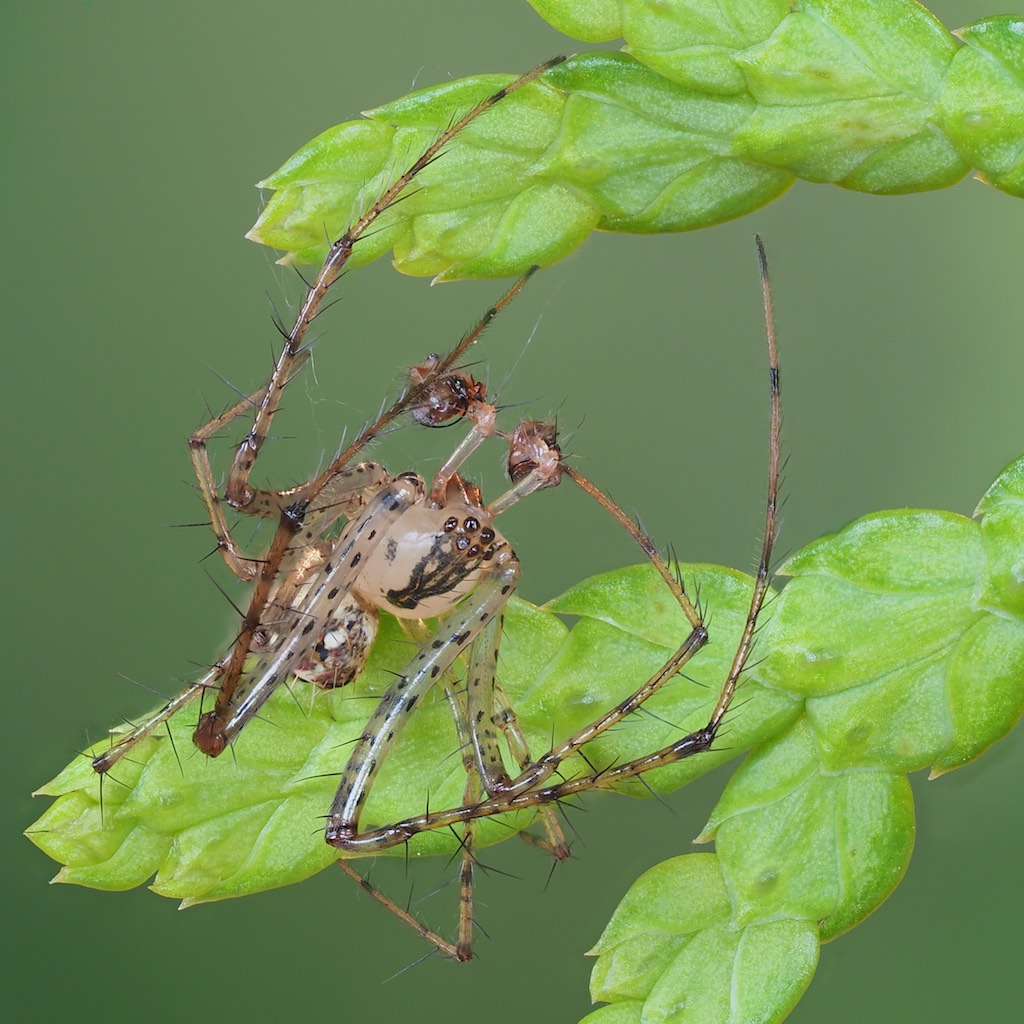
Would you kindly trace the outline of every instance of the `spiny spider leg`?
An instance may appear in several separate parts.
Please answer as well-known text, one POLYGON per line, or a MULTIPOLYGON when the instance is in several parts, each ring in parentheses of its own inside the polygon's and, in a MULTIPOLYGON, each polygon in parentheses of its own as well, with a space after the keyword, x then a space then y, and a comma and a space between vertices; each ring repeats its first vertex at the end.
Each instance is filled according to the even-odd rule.
MULTIPOLYGON (((496 679, 500 641, 504 626, 503 621, 491 622, 471 649, 466 677, 466 715, 468 726, 468 760, 480 776, 483 790, 492 796, 501 793, 508 780, 494 727, 502 732, 510 753, 521 771, 527 770, 533 761, 525 738, 519 727, 514 711, 496 679)), ((539 810, 547 841, 531 836, 535 843, 542 846, 557 860, 566 859, 570 854, 569 847, 556 815, 550 807, 544 807, 539 810)))
POLYGON ((266 393, 265 385, 197 430, 189 440, 190 454, 200 493, 208 514, 211 527, 217 540, 217 548, 230 570, 240 579, 247 581, 254 579, 260 570, 258 560, 245 556, 235 542, 223 513, 220 495, 209 459, 207 442, 234 420, 260 405, 266 393))
MULTIPOLYGON (((552 786, 542 785, 567 757, 581 749, 585 744, 641 706, 647 698, 677 673, 707 638, 703 625, 696 626, 678 651, 630 697, 543 756, 502 791, 479 802, 444 811, 435 811, 358 834, 347 834, 336 844, 353 853, 366 854, 404 843, 420 832, 443 828, 489 816, 546 805, 596 789, 604 788, 710 749, 729 707, 753 644, 757 620, 767 592, 771 557, 776 533, 781 441, 780 373, 770 285, 763 245, 759 236, 756 241, 763 296, 768 354, 771 409, 768 486, 763 543, 754 589, 741 640, 707 725, 652 753, 599 771, 589 771, 552 786)), ((618 518, 632 522, 604 495, 602 502, 618 518)), ((581 473, 564 468, 577 483, 584 481, 581 473)), ((484 759, 478 758, 487 788, 484 759)), ((328 824, 328 841, 334 842, 331 832, 333 820, 328 824)))
MULTIPOLYGON (((217 541, 217 549, 232 572, 245 582, 251 581, 259 575, 260 560, 244 556, 232 536, 223 512, 223 503, 209 459, 208 442, 234 420, 261 408, 270 387, 268 383, 195 431, 188 440, 189 451, 199 490, 217 541)), ((278 517, 295 502, 295 489, 281 491, 253 490, 250 503, 243 511, 247 514, 270 518, 278 517)), ((290 379, 306 364, 309 352, 303 349, 292 362, 290 379)))
MULTIPOLYGON (((356 871, 345 859, 339 858, 336 863, 354 881, 378 902, 435 947, 441 953, 459 962, 472 960, 474 877, 476 860, 474 855, 476 820, 470 820, 465 823, 460 841, 461 852, 458 878, 459 896, 457 923, 457 940, 453 943, 425 925, 408 910, 400 906, 356 871)), ((467 781, 464 791, 464 802, 468 804, 479 802, 483 795, 480 780, 471 751, 471 745, 464 711, 452 684, 446 681, 445 688, 457 727, 467 781)))

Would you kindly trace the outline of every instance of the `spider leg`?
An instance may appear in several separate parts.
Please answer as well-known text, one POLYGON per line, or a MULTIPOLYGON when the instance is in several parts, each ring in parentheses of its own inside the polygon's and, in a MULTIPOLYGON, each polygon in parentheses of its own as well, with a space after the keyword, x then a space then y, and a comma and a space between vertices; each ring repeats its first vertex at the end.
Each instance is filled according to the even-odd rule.
MULTIPOLYGON (((420 832, 447 827, 473 819, 552 803, 603 784, 607 772, 578 777, 556 786, 537 788, 554 773, 565 760, 593 739, 640 707, 647 698, 673 677, 704 643, 707 632, 694 631, 685 645, 632 695, 609 712, 539 758, 495 796, 489 797, 477 804, 422 815, 346 837, 343 848, 362 853, 385 849, 404 842, 420 832), (582 785, 580 779, 589 779, 582 785)), ((699 751, 692 745, 678 756, 688 756, 699 751)), ((708 738, 700 749, 707 749, 711 742, 708 738)), ((699 734, 693 734, 686 740, 693 740, 699 734)))
MULTIPOLYGON (((472 958, 475 856, 476 820, 465 822, 460 842, 461 850, 459 877, 459 896, 457 926, 457 942, 454 959, 464 962, 472 958)), ((464 803, 477 803, 484 795, 481 778, 477 770, 472 751, 469 726, 464 708, 451 682, 446 680, 445 691, 453 712, 467 781, 464 790, 464 803)), ((471 651, 475 651, 481 640, 481 635, 474 640, 471 651)))
POLYGON ((464 953, 460 944, 453 944, 426 926, 407 910, 397 904, 380 890, 370 883, 368 879, 361 875, 343 858, 339 858, 336 863, 346 874, 374 899, 442 953, 453 959, 464 962, 471 958, 471 953, 464 953))
POLYGON ((221 669, 219 665, 214 667, 167 702, 164 706, 137 725, 128 733, 118 738, 107 751, 93 759, 92 766, 97 773, 106 773, 132 749, 155 729, 171 718, 198 696, 207 690, 215 688, 221 669))
POLYGON ((189 449, 201 496, 209 516, 210 524, 217 541, 217 548, 231 571, 242 580, 253 580, 258 573, 258 562, 243 555, 234 541, 223 512, 219 490, 214 479, 206 443, 225 426, 262 402, 266 388, 261 388, 196 430, 189 439, 189 449))
MULTIPOLYGON (((237 403, 196 430, 188 440, 189 451, 199 490, 217 541, 217 548, 230 570, 243 581, 254 580, 259 572, 259 560, 245 556, 234 541, 223 512, 223 501, 214 477, 208 451, 208 442, 226 426, 241 416, 259 409, 265 398, 268 384, 241 399, 237 403)), ((253 490, 251 503, 239 511, 263 517, 276 517, 293 502, 292 491, 253 490)), ((307 353, 303 352, 295 362, 292 371, 293 375, 307 362, 307 353)))
MULTIPOLYGON (((467 962, 472 959, 474 874, 476 861, 474 851, 477 820, 471 819, 465 822, 460 840, 459 898, 456 942, 452 943, 424 924, 407 909, 400 906, 361 875, 343 857, 337 860, 338 866, 378 902, 443 954, 458 962, 467 962)), ((464 802, 477 803, 482 796, 479 777, 470 758, 464 758, 467 774, 467 782, 464 792, 464 802)), ((465 724, 456 712, 460 735, 465 735, 465 724)), ((449 699, 457 704, 450 687, 446 683, 449 699)))
MULTIPOLYGON (((469 819, 464 824, 462 837, 460 843, 462 850, 460 861, 459 882, 459 898, 457 944, 455 959, 464 962, 472 959, 474 892, 474 877, 476 862, 474 851, 478 819, 469 819)), ((464 803, 477 803, 483 796, 480 777, 475 770, 467 770, 467 780, 464 792, 464 803)))
MULTIPOLYGON (((665 664, 628 698, 543 756, 523 767, 523 771, 513 780, 504 775, 488 777, 488 763, 493 761, 495 750, 477 755, 488 793, 509 796, 535 789, 543 785, 565 760, 631 714, 677 674, 680 670, 707 641, 707 631, 699 613, 687 596, 682 584, 661 556, 653 542, 613 500, 572 467, 559 466, 562 471, 612 515, 637 542, 657 570, 676 599, 691 628, 678 649, 665 664)), ((538 475, 536 469, 527 474, 508 491, 489 506, 489 511, 497 513, 543 484, 536 479, 538 475)), ((494 713, 492 704, 469 711, 471 725, 479 714, 489 719, 494 713)), ((535 431, 530 435, 516 434, 513 441, 529 435, 536 441, 539 432, 535 431)), ((544 457, 531 448, 529 461, 544 457)), ((493 702, 493 693, 485 699, 493 702)))
MULTIPOLYGON (((475 820, 466 821, 460 842, 459 899, 457 941, 452 943, 427 926, 407 909, 402 907, 373 885, 343 858, 337 860, 338 866, 354 881, 386 909, 447 957, 460 962, 466 962, 472 958, 473 900, 473 881, 475 862, 473 852, 476 824, 475 820)), ((467 784, 464 791, 464 802, 476 803, 482 795, 470 748, 464 710, 449 678, 444 681, 446 695, 451 705, 459 736, 463 762, 467 772, 467 784)))
MULTIPOLYGON (((503 622, 493 620, 477 639, 471 652, 467 674, 467 716, 469 735, 469 749, 474 770, 480 775, 484 791, 490 796, 496 796, 506 791, 511 781, 506 771, 494 727, 501 730, 512 755, 521 770, 526 770, 533 763, 527 743, 520 729, 513 709, 498 686, 496 675, 503 622)), ((545 848, 558 860, 568 858, 570 851, 557 817, 551 807, 541 807, 539 811, 547 838, 545 848)))

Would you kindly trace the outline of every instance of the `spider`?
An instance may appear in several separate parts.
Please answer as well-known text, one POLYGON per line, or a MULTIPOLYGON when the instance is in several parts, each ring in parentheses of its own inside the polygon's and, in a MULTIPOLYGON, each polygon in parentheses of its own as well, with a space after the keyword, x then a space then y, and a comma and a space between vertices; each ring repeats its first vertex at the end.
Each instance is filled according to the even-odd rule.
MULTIPOLYGON (((463 822, 458 941, 450 944, 370 887, 342 860, 342 867, 443 952, 459 961, 471 958, 473 838, 476 819, 521 807, 537 807, 548 836, 544 845, 559 859, 569 852, 550 804, 565 796, 606 785, 709 746, 730 702, 749 650, 766 582, 775 517, 772 495, 761 572, 741 646, 708 728, 660 752, 612 770, 545 785, 565 759, 632 712, 677 672, 708 639, 701 616, 648 537, 580 472, 563 464, 553 424, 524 422, 509 434, 499 429, 484 387, 455 364, 524 285, 532 270, 516 283, 446 357, 432 356, 411 371, 406 392, 311 481, 284 491, 257 490, 248 482, 285 388, 307 360, 304 336, 357 242, 453 137, 479 115, 559 61, 557 57, 487 98, 447 129, 333 246, 308 292, 268 384, 199 429, 190 440, 191 457, 219 550, 229 568, 254 589, 234 645, 214 667, 92 761, 103 776, 143 738, 206 691, 217 691, 214 709, 201 714, 193 738, 198 749, 216 758, 291 675, 327 688, 346 684, 360 673, 372 644, 380 609, 412 622, 440 616, 440 623, 375 709, 342 774, 326 827, 326 841, 354 854, 403 843, 417 832, 463 822), (503 610, 519 579, 519 565, 512 548, 493 525, 494 518, 534 491, 557 484, 566 475, 606 508, 642 546, 682 608, 691 629, 676 654, 630 698, 537 760, 533 759, 494 677, 503 610), (359 833, 360 810, 381 763, 416 704, 437 683, 444 685, 455 714, 468 778, 462 807, 359 833), (392 422, 405 412, 427 427, 466 418, 471 428, 429 483, 411 471, 393 476, 377 464, 353 459, 392 422), (490 503, 459 473, 467 458, 491 435, 505 440, 511 487, 490 503), (277 520, 277 529, 263 558, 248 557, 236 544, 223 513, 224 502, 242 513, 277 520), (251 428, 235 455, 222 496, 213 475, 206 445, 229 423, 255 411, 251 428), (448 671, 465 650, 468 654, 466 694, 457 693, 448 671), (514 779, 507 775, 498 741, 500 730, 520 770, 514 779)), ((773 495, 777 469, 777 369, 773 375, 773 495)))
MULTIPOLYGON (((217 693, 213 709, 201 714, 192 738, 201 752, 216 758, 228 747, 276 689, 292 676, 328 688, 344 685, 360 674, 373 643, 381 609, 411 622, 443 615, 447 640, 435 639, 421 651, 422 672, 432 683, 505 605, 519 578, 519 564, 511 547, 493 526, 493 518, 533 491, 560 480, 559 454, 551 428, 523 423, 512 435, 497 430, 495 407, 486 403, 486 387, 454 366, 537 268, 527 271, 446 357, 432 356, 411 371, 406 392, 337 456, 313 481, 284 491, 258 490, 249 481, 284 390, 309 358, 303 340, 331 284, 336 281, 358 241, 450 140, 481 114, 563 59, 553 59, 485 99, 439 136, 330 249, 326 261, 309 289, 268 383, 196 431, 189 440, 191 458, 218 550, 231 570, 254 588, 238 634, 229 651, 207 672, 91 761, 101 779, 147 735, 208 691, 217 693), (421 425, 437 427, 466 416, 473 427, 428 485, 413 472, 393 476, 377 463, 355 461, 357 454, 406 411, 421 425), (496 433, 508 441, 512 487, 486 506, 478 489, 463 478, 458 469, 486 437, 496 433), (258 559, 243 553, 225 519, 224 504, 247 514, 278 521, 267 552, 258 559), (207 444, 233 421, 253 414, 252 426, 236 453, 222 493, 215 481, 207 444)), ((525 768, 530 754, 507 706, 502 728, 525 768)), ((554 815, 544 812, 548 847, 558 858, 569 851, 554 815)), ((399 724, 389 720, 379 735, 385 747, 392 742, 399 724)), ((410 693, 399 703, 406 714, 418 698, 410 693)), ((480 797, 479 787, 469 784, 464 799, 480 797)), ((369 777, 360 786, 364 797, 369 777)))

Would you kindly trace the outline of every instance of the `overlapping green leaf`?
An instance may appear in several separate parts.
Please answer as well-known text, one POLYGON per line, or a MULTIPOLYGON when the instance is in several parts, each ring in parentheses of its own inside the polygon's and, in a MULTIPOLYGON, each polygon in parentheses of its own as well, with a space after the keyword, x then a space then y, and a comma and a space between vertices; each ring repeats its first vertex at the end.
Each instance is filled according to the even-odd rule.
MULTIPOLYGON (((583 3, 577 0, 534 0, 535 8, 557 28, 592 42, 625 38, 625 53, 584 53, 555 68, 478 118, 418 180, 418 190, 384 215, 374 236, 360 243, 352 264, 370 261, 393 248, 395 265, 405 273, 454 278, 519 274, 532 264, 551 265, 578 245, 594 228, 639 232, 687 231, 739 217, 774 199, 798 178, 881 194, 921 191, 951 185, 974 167, 983 179, 1016 196, 1024 193, 1024 19, 991 17, 953 35, 914 0, 683 0, 583 3)), ((369 111, 365 121, 339 124, 306 145, 260 185, 275 191, 248 237, 288 252, 287 260, 318 263, 326 250, 325 231, 335 238, 453 119, 510 80, 512 76, 480 75, 417 92, 369 111)))
POLYGON ((690 854, 662 863, 640 877, 623 900, 592 953, 598 956, 590 985, 593 999, 612 1003, 587 1016, 581 1024, 615 1024, 620 1020, 657 1024, 684 1021, 688 1024, 726 1024, 754 1020, 781 1020, 795 1004, 813 975, 819 947, 818 931, 814 921, 786 918, 746 925, 730 921, 730 896, 717 856, 706 854, 690 854))

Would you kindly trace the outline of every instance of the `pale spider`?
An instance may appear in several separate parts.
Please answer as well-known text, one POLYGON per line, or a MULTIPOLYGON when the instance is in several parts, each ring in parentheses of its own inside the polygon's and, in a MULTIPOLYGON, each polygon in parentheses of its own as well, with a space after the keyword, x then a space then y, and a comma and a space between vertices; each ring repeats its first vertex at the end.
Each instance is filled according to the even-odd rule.
POLYGON ((728 707, 747 656, 765 589, 774 523, 774 494, 777 475, 777 372, 773 356, 772 491, 761 570, 740 648, 708 727, 646 758, 548 786, 543 785, 565 759, 638 708, 685 664, 708 638, 700 615, 645 533, 576 470, 563 465, 551 424, 523 423, 511 435, 498 430, 483 385, 453 367, 527 279, 520 279, 446 358, 431 357, 413 370, 407 392, 311 481, 286 491, 255 490, 248 481, 285 387, 306 360, 305 334, 358 240, 450 139, 480 114, 557 62, 545 64, 485 100, 447 130, 333 246, 309 290, 268 384, 202 428, 190 440, 193 463, 221 555, 235 574, 255 587, 233 648, 214 667, 92 762, 97 773, 106 773, 143 738, 206 690, 217 690, 215 709, 201 715, 193 738, 201 751, 217 757, 290 675, 326 686, 345 684, 361 671, 375 633, 378 608, 412 621, 441 615, 442 621, 378 705, 348 761, 328 817, 326 841, 355 854, 402 843, 417 832, 464 822, 458 941, 453 944, 432 933, 370 887, 370 891, 445 953, 461 961, 471 957, 472 920, 473 824, 477 818, 527 806, 539 807, 550 850, 559 858, 568 852, 550 802, 611 783, 709 747, 728 707), (641 544, 681 606, 691 629, 676 654, 630 698, 534 762, 494 678, 502 611, 519 578, 518 560, 493 525, 493 518, 532 491, 556 484, 564 473, 609 510, 641 544), (416 703, 438 680, 446 684, 463 748, 468 780, 462 807, 359 833, 360 810, 380 764, 416 703), (392 476, 374 463, 353 463, 354 456, 406 410, 427 426, 466 416, 473 427, 428 485, 413 472, 392 476), (492 433, 507 441, 511 488, 488 505, 458 471, 470 454, 492 433), (256 408, 255 422, 236 454, 221 497, 207 456, 207 443, 224 425, 256 408), (269 549, 261 559, 246 557, 235 543, 223 514, 223 501, 239 511, 279 521, 269 549), (445 673, 468 647, 466 697, 457 694, 445 673), (495 730, 501 730, 521 772, 513 779, 506 773, 495 730), (341 519, 348 520, 335 537, 330 532, 341 519))
MULTIPOLYGON (((220 755, 277 688, 293 676, 327 687, 344 685, 360 673, 373 643, 380 608, 412 622, 443 614, 445 641, 434 640, 419 658, 421 675, 432 683, 505 605, 518 578, 518 563, 510 546, 493 527, 493 517, 536 489, 559 481, 559 456, 552 431, 525 423, 511 436, 496 430, 495 409, 485 402, 485 386, 453 367, 495 316, 521 289, 532 269, 512 287, 446 357, 432 356, 411 371, 406 392, 309 483, 283 491, 256 490, 248 481, 286 386, 308 359, 304 336, 357 242, 452 138, 480 115, 563 59, 555 58, 485 99, 439 136, 330 249, 326 261, 308 291, 268 384, 198 429, 188 442, 200 490, 222 558, 239 578, 255 585, 233 647, 210 670, 92 760, 102 777, 147 736, 208 690, 217 694, 213 710, 201 715, 193 736, 197 748, 212 757, 220 755), (474 426, 427 486, 414 472, 392 476, 378 464, 354 461, 359 452, 405 411, 423 425, 436 426, 467 415, 474 426), (496 501, 484 506, 479 491, 461 477, 457 469, 488 435, 496 432, 508 441, 512 487, 496 501), (224 516, 223 503, 243 513, 277 520, 278 526, 266 553, 257 559, 243 554, 224 516), (256 410, 252 427, 236 452, 222 496, 210 465, 207 444, 229 423, 256 410)), ((530 756, 508 708, 502 728, 525 768, 530 756)), ((569 852, 554 815, 544 812, 548 847, 559 857, 569 852)), ((380 739, 388 746, 398 729, 395 724, 381 730, 380 739)), ((479 797, 482 791, 472 782, 464 793, 467 800, 479 797)), ((417 699, 409 694, 399 703, 410 712, 417 699)), ((361 804, 373 771, 358 786, 361 804)))

